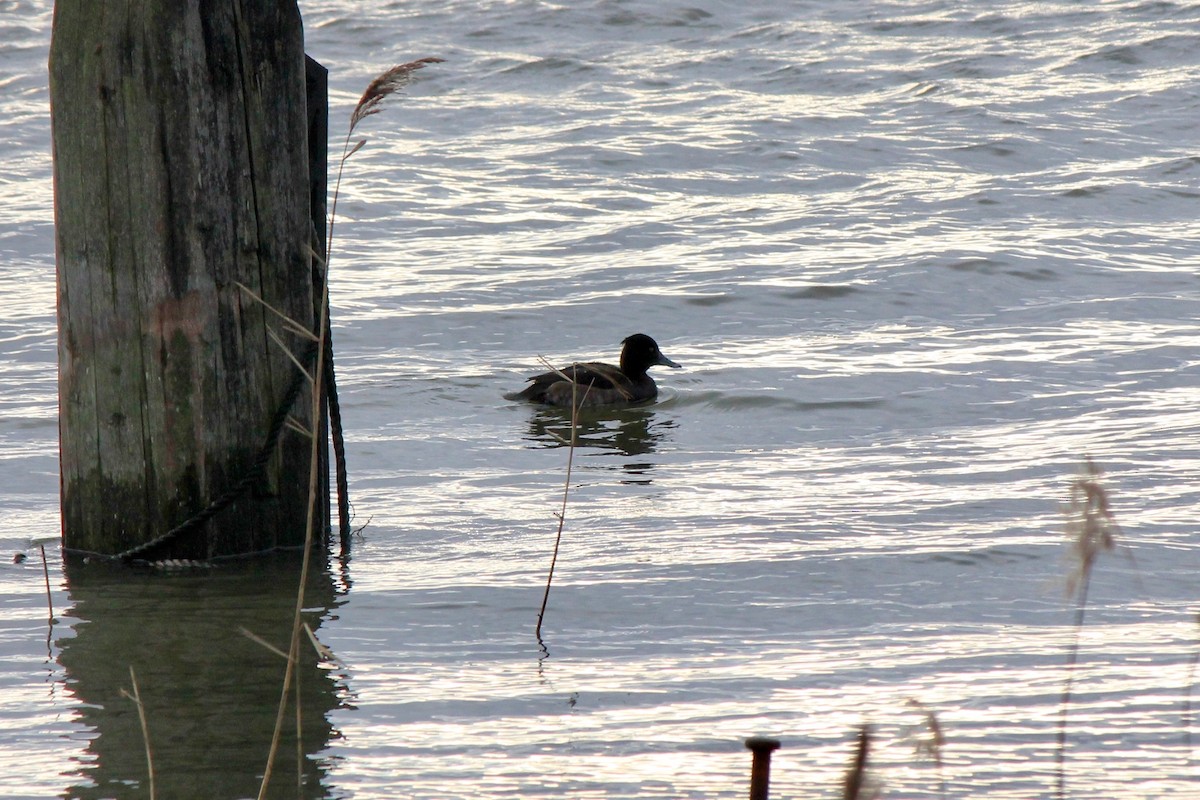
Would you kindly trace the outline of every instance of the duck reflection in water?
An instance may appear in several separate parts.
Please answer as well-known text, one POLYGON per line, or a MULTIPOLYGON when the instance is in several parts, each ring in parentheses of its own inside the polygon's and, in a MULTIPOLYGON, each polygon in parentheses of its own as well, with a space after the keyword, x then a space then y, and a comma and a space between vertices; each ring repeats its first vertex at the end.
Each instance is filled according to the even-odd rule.
MULTIPOLYGON (((655 452, 667 433, 676 423, 670 419, 658 419, 652 408, 625 408, 598 410, 583 409, 577 414, 575 447, 620 453, 626 456, 644 455, 655 452)), ((571 442, 571 415, 568 409, 547 409, 539 410, 530 420, 528 439, 531 447, 548 448, 568 446, 571 442)), ((648 470, 650 464, 627 465, 648 470)))

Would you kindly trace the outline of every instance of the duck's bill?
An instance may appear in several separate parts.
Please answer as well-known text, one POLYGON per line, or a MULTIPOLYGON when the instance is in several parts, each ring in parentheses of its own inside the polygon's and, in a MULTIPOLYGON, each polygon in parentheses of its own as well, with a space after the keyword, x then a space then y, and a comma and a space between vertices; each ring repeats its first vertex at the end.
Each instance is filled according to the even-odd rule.
POLYGON ((665 366, 673 368, 681 368, 682 365, 673 361, 660 353, 657 365, 665 366))

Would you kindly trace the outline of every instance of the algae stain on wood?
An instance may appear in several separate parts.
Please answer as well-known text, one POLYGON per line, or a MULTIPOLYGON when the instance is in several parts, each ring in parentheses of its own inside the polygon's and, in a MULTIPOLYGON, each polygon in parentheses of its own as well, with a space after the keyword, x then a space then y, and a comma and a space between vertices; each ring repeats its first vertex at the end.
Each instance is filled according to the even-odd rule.
MULTIPOLYGON (((154 538, 184 521, 246 474, 296 368, 268 337, 269 316, 237 290, 235 281, 247 285, 274 306, 312 328, 314 303, 308 250, 311 238, 307 108, 302 29, 295 3, 239 3, 237 7, 158 2, 57 3, 50 58, 59 308, 60 449, 64 545, 69 549, 112 554, 154 538)), ((263 484, 205 527, 204 534, 161 555, 199 559, 302 542, 309 446, 302 436, 285 434, 263 484)), ((307 425, 308 404, 300 401, 291 411, 307 425)))

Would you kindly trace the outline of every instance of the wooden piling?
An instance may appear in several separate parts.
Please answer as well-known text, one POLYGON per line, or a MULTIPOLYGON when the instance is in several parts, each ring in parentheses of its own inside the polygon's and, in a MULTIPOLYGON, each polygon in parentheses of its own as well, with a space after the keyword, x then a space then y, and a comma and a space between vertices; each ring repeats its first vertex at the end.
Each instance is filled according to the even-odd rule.
MULTIPOLYGON (((61 501, 64 546, 67 552, 122 553, 143 544, 186 521, 236 484, 249 470, 297 368, 268 334, 280 321, 237 286, 242 284, 310 330, 315 322, 310 251, 313 232, 303 31, 295 2, 184 0, 57 0, 50 57, 58 295, 61 501)), ((202 559, 300 544, 304 540, 309 443, 295 432, 285 432, 260 481, 196 532, 167 543, 153 556, 202 559)), ((300 401, 289 412, 310 428, 309 403, 300 401)), ((306 349, 302 338, 282 334, 296 354, 306 349)))

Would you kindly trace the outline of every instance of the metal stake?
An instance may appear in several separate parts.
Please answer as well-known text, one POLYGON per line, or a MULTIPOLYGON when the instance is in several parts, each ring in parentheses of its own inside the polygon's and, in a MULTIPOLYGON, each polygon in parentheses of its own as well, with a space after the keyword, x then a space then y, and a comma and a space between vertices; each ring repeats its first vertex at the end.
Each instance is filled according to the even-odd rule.
POLYGON ((745 746, 752 751, 753 755, 750 789, 750 800, 768 800, 770 775, 770 767, 771 753, 782 746, 780 741, 772 738, 757 736, 745 739, 745 746))

